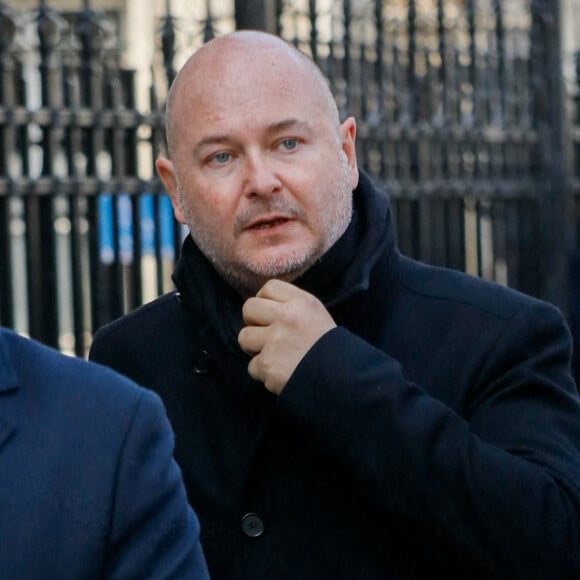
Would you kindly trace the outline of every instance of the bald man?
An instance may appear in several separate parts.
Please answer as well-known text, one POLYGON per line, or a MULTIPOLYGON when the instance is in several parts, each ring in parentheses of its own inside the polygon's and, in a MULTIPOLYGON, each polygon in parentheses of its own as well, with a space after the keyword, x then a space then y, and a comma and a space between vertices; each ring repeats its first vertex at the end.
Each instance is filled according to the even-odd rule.
POLYGON ((356 166, 354 118, 341 121, 324 77, 310 60, 277 37, 247 30, 210 41, 187 61, 172 87, 167 108, 168 157, 158 159, 157 169, 171 197, 176 218, 190 229, 173 277, 178 289, 98 331, 90 355, 156 391, 163 398, 176 434, 176 458, 182 469, 189 498, 200 517, 203 545, 212 579, 513 579, 580 578, 580 400, 570 373, 570 335, 561 315, 554 307, 511 290, 458 272, 429 267, 402 256, 397 249, 389 201, 356 166))

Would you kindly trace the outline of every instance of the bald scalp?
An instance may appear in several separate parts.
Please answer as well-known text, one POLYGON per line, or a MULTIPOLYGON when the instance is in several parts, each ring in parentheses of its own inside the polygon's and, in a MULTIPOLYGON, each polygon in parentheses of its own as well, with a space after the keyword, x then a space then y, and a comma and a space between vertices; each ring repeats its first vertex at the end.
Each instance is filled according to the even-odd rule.
POLYGON ((204 45, 190 56, 177 75, 169 90, 166 105, 166 139, 169 158, 173 157, 176 147, 175 112, 176 104, 187 84, 194 78, 199 78, 197 85, 203 91, 204 75, 218 75, 234 59, 243 55, 245 59, 253 58, 255 63, 263 60, 265 68, 269 62, 265 55, 273 55, 286 66, 306 75, 309 83, 305 90, 310 90, 320 101, 332 124, 338 128, 340 121, 336 102, 327 81, 322 72, 312 59, 289 43, 274 35, 265 32, 244 30, 234 32, 212 40, 204 45))

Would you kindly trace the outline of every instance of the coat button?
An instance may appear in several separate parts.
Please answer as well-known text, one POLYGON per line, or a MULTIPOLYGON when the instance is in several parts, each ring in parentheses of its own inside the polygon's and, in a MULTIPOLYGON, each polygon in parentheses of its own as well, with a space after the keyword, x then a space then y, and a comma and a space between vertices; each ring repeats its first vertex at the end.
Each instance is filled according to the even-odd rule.
POLYGON ((206 350, 200 349, 195 356, 193 367, 194 372, 198 374, 205 374, 209 372, 211 367, 210 355, 206 350))
POLYGON ((253 513, 247 513, 242 517, 241 524, 242 531, 248 536, 254 538, 258 537, 262 535, 264 531, 264 525, 262 520, 257 514, 253 513))

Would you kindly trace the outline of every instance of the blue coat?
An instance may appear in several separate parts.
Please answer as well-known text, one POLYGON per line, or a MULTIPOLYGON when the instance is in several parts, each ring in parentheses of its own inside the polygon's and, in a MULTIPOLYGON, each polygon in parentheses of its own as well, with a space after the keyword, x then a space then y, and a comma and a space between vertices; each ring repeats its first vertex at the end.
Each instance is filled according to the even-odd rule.
POLYGON ((65 356, 5 329, 0 329, 0 579, 5 580, 87 580, 100 578, 135 579, 207 579, 207 571, 199 543, 198 519, 188 506, 179 469, 172 458, 173 438, 162 404, 158 397, 103 367, 65 356))
POLYGON ((507 288, 459 272, 430 267, 402 256, 397 250, 388 200, 362 175, 354 196, 356 210, 349 230, 323 258, 296 283, 321 298, 338 326, 323 336, 302 359, 278 399, 247 375, 248 357, 240 350, 236 337, 242 325, 240 298, 223 282, 188 237, 174 278, 180 293, 165 296, 100 330, 90 355, 160 393, 176 434, 176 458, 181 465, 188 494, 202 524, 202 543, 213 580, 384 580, 465 579, 578 580, 580 576, 580 399, 570 373, 570 334, 557 308, 507 288))

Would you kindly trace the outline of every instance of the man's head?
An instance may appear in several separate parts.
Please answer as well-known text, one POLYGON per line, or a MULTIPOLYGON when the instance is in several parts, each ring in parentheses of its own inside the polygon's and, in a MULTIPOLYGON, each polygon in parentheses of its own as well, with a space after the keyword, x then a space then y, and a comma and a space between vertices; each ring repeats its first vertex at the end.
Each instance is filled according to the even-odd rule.
POLYGON ((270 277, 291 281, 308 269, 329 249, 348 226, 352 210, 352 192, 359 180, 355 152, 355 123, 352 117, 340 124, 335 102, 322 74, 310 59, 277 37, 259 32, 246 31, 233 33, 210 42, 193 54, 179 73, 170 91, 167 108, 167 137, 170 159, 160 158, 156 167, 171 197, 176 218, 190 228, 193 239, 221 275, 244 296, 254 294, 270 277))

